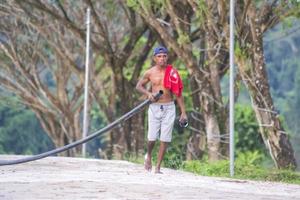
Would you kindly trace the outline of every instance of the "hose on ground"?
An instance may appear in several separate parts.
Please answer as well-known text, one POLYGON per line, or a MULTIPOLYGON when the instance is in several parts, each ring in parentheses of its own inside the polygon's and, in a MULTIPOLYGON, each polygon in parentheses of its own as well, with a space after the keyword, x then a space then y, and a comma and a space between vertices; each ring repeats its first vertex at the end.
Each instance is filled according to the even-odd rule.
MULTIPOLYGON (((32 156, 24 158, 12 160, 0 160, 0 166, 7 165, 12 165, 24 163, 44 158, 53 155, 55 155, 62 152, 70 149, 87 142, 104 133, 114 128, 119 124, 127 120, 133 116, 146 106, 151 103, 151 100, 147 99, 127 113, 122 116, 118 119, 111 123, 105 127, 93 133, 86 137, 69 144, 46 152, 32 156)), ((161 89, 154 97, 157 100, 162 96, 163 92, 161 89)))

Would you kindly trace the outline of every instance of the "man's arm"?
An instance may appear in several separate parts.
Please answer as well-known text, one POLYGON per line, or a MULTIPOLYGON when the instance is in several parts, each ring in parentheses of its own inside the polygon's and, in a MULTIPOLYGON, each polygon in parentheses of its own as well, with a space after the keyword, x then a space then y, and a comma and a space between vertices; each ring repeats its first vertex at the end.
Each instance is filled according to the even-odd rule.
POLYGON ((150 75, 149 71, 146 71, 142 78, 139 80, 136 86, 136 89, 141 93, 147 96, 147 98, 151 100, 152 101, 154 101, 154 95, 145 88, 145 86, 149 81, 150 83, 150 75))
POLYGON ((180 118, 179 121, 187 120, 187 115, 185 110, 184 99, 182 95, 179 97, 176 96, 176 99, 181 112, 180 118))

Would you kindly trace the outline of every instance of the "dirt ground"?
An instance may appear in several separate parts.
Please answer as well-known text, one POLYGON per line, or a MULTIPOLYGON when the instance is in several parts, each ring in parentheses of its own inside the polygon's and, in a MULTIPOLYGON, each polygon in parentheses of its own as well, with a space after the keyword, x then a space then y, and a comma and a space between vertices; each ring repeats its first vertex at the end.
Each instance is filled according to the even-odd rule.
MULTIPOLYGON (((291 199, 295 200, 300 198, 300 185, 296 185, 280 183, 260 182, 198 176, 190 173, 162 168, 163 174, 156 174, 145 171, 142 165, 135 164, 124 161, 114 161, 76 158, 54 157, 50 157, 40 160, 22 164, 7 166, 0 166, 0 199, 5 200, 58 199, 71 200, 84 199, 88 200, 93 199, 125 199, 129 200, 138 199, 146 200, 165 199, 222 199, 226 200, 243 199, 284 200, 291 199)), ((12 159, 11 156, 0 155, 0 160, 8 159, 12 159)))

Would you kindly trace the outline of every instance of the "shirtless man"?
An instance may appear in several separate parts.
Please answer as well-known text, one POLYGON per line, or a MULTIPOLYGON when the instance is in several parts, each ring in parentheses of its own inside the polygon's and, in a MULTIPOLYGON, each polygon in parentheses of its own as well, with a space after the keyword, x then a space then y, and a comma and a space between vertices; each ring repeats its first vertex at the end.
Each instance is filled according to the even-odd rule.
MULTIPOLYGON (((138 82, 136 86, 137 90, 145 95, 154 103, 150 104, 148 112, 148 138, 147 153, 145 156, 145 169, 150 172, 152 168, 152 151, 156 140, 159 136, 159 130, 160 132, 160 146, 157 160, 157 164, 155 169, 155 173, 160 173, 161 163, 163 159, 168 143, 170 143, 172 138, 172 132, 175 119, 176 115, 175 110, 175 106, 173 98, 173 95, 170 90, 164 87, 164 77, 168 59, 167 50, 165 47, 157 47, 154 51, 153 58, 155 65, 146 71, 143 76, 138 82), (163 94, 157 102, 155 102, 154 95, 158 93, 161 89, 163 92, 163 94), (151 86, 151 91, 148 91, 145 87, 145 85, 150 82, 151 86)), ((186 120, 187 116, 185 111, 184 100, 182 95, 179 97, 175 96, 181 112, 180 120, 186 120)))

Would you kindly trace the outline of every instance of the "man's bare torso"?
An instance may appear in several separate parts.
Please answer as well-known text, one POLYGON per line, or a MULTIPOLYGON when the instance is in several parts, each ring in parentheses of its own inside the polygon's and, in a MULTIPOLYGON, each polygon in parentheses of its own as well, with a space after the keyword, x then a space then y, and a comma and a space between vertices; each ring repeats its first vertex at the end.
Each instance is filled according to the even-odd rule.
POLYGON ((159 66, 155 66, 150 69, 149 70, 149 81, 150 79, 152 93, 157 94, 161 89, 163 92, 163 94, 157 102, 161 103, 165 103, 173 101, 173 97, 170 91, 164 87, 164 82, 165 68, 157 67, 159 66))

